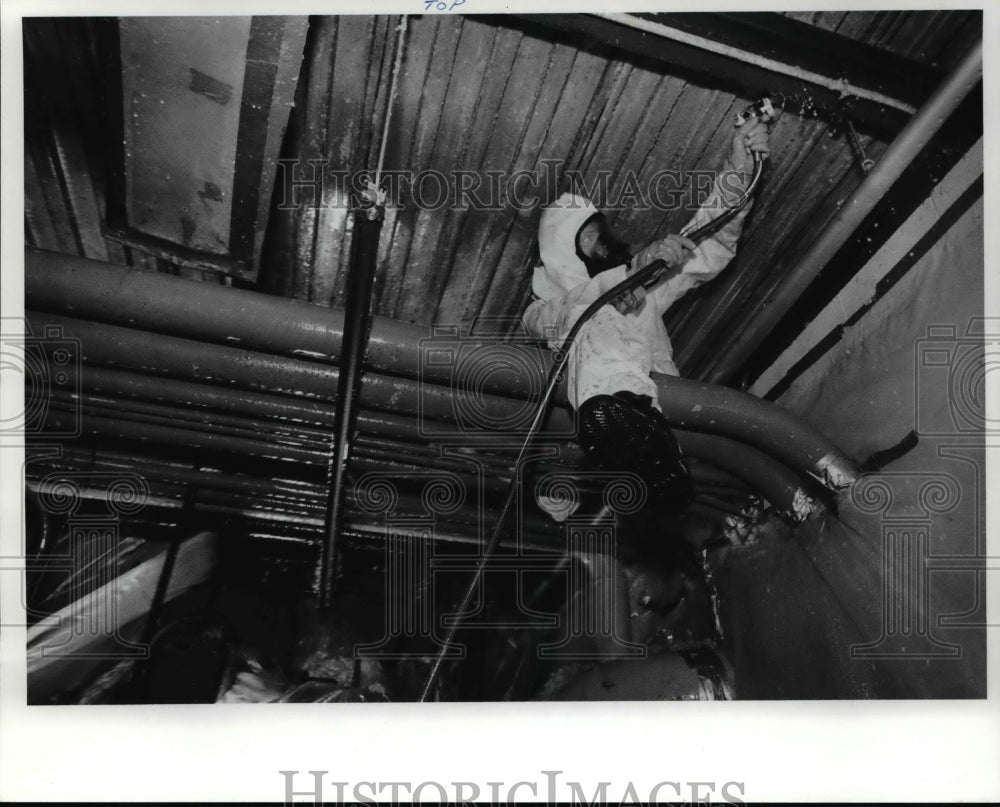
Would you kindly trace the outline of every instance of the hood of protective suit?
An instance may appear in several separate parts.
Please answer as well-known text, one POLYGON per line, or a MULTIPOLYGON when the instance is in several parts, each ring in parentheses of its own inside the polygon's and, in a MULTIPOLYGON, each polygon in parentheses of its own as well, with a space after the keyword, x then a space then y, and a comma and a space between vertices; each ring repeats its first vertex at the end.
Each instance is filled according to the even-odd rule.
POLYGON ((583 224, 598 211, 597 207, 585 197, 566 192, 543 210, 539 227, 539 248, 541 264, 535 268, 532 287, 534 295, 544 301, 562 296, 578 285, 591 279, 587 268, 576 252, 576 236, 583 224))

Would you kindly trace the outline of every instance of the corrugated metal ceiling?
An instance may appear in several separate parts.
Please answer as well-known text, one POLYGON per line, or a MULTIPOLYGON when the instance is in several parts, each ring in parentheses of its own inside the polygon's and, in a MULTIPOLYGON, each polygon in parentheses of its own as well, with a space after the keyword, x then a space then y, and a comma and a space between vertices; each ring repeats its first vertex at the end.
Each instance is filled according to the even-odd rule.
MULTIPOLYGON (((591 185, 602 172, 610 172, 612 198, 630 173, 645 179, 664 169, 686 172, 717 167, 727 149, 733 112, 750 99, 534 37, 485 20, 450 16, 410 17, 403 71, 386 150, 386 169, 410 172, 539 172, 547 160, 579 172, 591 185)), ((26 241, 42 248, 219 281, 194 270, 184 270, 105 241, 99 233, 104 204, 103 124, 100 114, 99 52, 86 19, 26 21, 26 241)), ((408 205, 389 210, 383 233, 376 302, 377 314, 423 324, 467 322, 480 316, 516 318, 528 301, 538 209, 421 209, 408 205)), ((774 126, 772 161, 737 258, 722 278, 674 307, 668 317, 683 372, 695 375, 710 325, 731 322, 749 297, 768 292, 785 268, 776 258, 818 233, 862 177, 843 135, 833 136, 825 123, 788 113, 774 126)), ((332 169, 354 171, 375 167, 398 17, 315 17, 283 153, 290 159, 325 161, 332 169)), ((351 223, 344 207, 304 204, 272 211, 259 286, 267 291, 327 305, 342 305, 351 223)), ((978 33, 978 12, 797 12, 787 15, 945 69, 978 33)), ((638 244, 679 229, 690 211, 626 207, 611 213, 612 221, 628 239, 638 244)), ((864 138, 875 159, 886 145, 864 138)), ((564 176, 541 200, 566 187, 564 176)))

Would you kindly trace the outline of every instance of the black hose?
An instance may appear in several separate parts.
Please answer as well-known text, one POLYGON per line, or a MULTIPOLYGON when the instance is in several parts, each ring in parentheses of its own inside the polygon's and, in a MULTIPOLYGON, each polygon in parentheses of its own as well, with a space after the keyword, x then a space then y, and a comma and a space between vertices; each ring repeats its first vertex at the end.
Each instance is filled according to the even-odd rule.
MULTIPOLYGON (((627 277, 596 299, 575 322, 566 336, 549 373, 543 393, 513 469, 512 477, 483 555, 465 592, 420 694, 419 702, 425 702, 430 695, 441 669, 447 650, 453 641, 481 579, 486 566, 498 545, 518 488, 518 474, 532 443, 548 416, 554 394, 576 337, 581 329, 601 308, 641 285, 649 288, 663 281, 667 263, 660 258, 627 277)), ((714 232, 734 217, 745 205, 760 179, 763 169, 763 160, 755 151, 753 155, 754 169, 750 183, 737 202, 716 218, 686 234, 687 239, 696 241, 714 232)), ((676 272, 680 267, 669 267, 676 272)))

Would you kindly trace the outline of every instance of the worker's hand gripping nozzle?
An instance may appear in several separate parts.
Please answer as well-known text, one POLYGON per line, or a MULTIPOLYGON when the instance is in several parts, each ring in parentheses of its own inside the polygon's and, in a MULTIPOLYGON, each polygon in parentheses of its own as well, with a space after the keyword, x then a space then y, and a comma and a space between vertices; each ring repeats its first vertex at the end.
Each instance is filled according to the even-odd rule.
POLYGON ((740 127, 744 125, 754 118, 758 118, 766 124, 771 122, 778 116, 770 97, 766 96, 751 103, 740 112, 735 114, 734 119, 734 123, 736 127, 740 127))

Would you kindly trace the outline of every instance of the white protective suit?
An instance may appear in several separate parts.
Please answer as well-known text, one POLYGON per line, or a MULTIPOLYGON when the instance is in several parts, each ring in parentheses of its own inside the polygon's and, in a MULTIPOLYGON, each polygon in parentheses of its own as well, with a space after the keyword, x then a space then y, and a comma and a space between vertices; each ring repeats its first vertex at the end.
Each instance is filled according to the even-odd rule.
MULTIPOLYGON (((674 376, 680 375, 673 360, 672 347, 662 318, 667 309, 685 293, 719 274, 733 258, 750 202, 714 235, 703 240, 688 256, 680 272, 650 290, 641 309, 624 315, 608 304, 602 308, 580 329, 568 363, 568 397, 574 409, 595 395, 628 391, 652 397, 653 405, 659 408, 657 388, 650 376, 651 371, 674 376)), ((535 298, 523 315, 524 325, 532 336, 546 340, 550 348, 557 349, 576 320, 595 299, 627 277, 625 264, 590 277, 586 267, 575 251, 577 231, 597 210, 593 203, 579 195, 565 193, 543 211, 539 228, 540 263, 534 270, 532 289, 535 298)), ((718 179, 712 192, 685 229, 703 224, 723 213, 718 179)))

